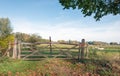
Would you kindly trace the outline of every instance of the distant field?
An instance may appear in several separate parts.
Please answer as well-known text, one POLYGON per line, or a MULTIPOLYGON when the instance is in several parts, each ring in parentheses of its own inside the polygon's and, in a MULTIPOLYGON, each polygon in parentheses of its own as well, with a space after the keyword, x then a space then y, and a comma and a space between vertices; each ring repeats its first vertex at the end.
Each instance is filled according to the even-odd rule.
MULTIPOLYGON (((78 57, 79 50, 78 46, 65 44, 53 44, 52 47, 52 53, 50 52, 50 48, 49 44, 41 44, 33 47, 37 48, 35 49, 38 50, 37 54, 33 55, 35 56, 29 56, 29 58, 37 58, 37 57, 36 55, 40 55, 38 53, 42 54, 39 56, 38 57, 39 58, 47 58, 45 57, 50 58, 48 57, 52 58, 57 57, 55 58, 66 58, 73 57, 77 59, 78 57), (57 56, 58 54, 58 57, 57 56)), ((120 58, 120 45, 109 45, 101 46, 91 45, 88 47, 88 51, 87 54, 85 50, 85 57, 88 58, 96 59, 100 59, 115 60, 113 59, 117 60, 115 59, 119 60, 120 58), (102 50, 100 50, 95 47, 105 48, 102 50)), ((23 54, 22 57, 26 55, 33 53, 31 52, 27 52, 26 53, 25 48, 22 53, 23 54)))
MULTIPOLYGON (((53 43, 52 48, 71 48, 75 46, 76 45, 72 45, 62 44, 54 44, 53 43)), ((37 47, 41 48, 45 48, 43 47, 49 48, 49 45, 47 44, 40 44, 42 45, 37 45, 37 47)), ((75 47, 75 48, 79 48, 77 47, 79 46, 75 47)))
POLYGON ((106 49, 120 49, 120 45, 108 45, 104 46, 101 47, 104 47, 106 49))
POLYGON ((102 50, 98 50, 100 49, 93 48, 93 46, 91 46, 89 47, 89 51, 92 56, 104 59, 111 60, 117 59, 118 61, 120 58, 120 45, 107 45, 103 46, 94 46, 95 47, 105 48, 102 50))

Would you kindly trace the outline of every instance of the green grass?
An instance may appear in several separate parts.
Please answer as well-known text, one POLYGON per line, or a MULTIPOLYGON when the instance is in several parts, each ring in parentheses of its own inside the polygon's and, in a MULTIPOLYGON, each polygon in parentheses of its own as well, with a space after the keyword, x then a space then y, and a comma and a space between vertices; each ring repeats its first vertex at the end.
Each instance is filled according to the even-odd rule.
MULTIPOLYGON (((89 54, 87 59, 78 61, 74 60, 62 60, 58 58, 66 58, 67 56, 63 54, 64 55, 58 55, 58 54, 60 53, 60 49, 58 49, 59 48, 69 48, 73 47, 73 45, 67 46, 69 45, 62 45, 64 44, 55 45, 55 46, 59 47, 58 48, 52 47, 54 48, 53 49, 52 54, 50 53, 49 48, 49 47, 44 49, 43 47, 47 46, 46 44, 44 45, 39 45, 39 48, 36 48, 40 51, 34 55, 39 55, 39 53, 49 56, 43 60, 39 61, 31 61, 15 60, 7 58, 1 58, 0 61, 0 76, 3 74, 5 74, 7 76, 7 74, 9 71, 13 74, 11 75, 13 76, 17 73, 19 73, 20 76, 31 76, 29 75, 35 76, 33 75, 40 76, 71 76, 69 75, 75 76, 82 75, 86 76, 87 73, 92 74, 94 76, 95 74, 99 74, 101 76, 119 76, 120 72, 120 61, 118 58, 116 61, 115 57, 119 57, 120 55, 120 50, 118 46, 104 46, 105 48, 105 50, 89 49, 89 54), (57 55, 57 58, 56 59, 51 55, 57 55)), ((78 49, 73 49, 69 50, 71 54, 77 58, 78 53, 78 49)), ((42 58, 42 56, 30 56, 27 58, 42 58)), ((22 51, 22 54, 27 55, 31 54, 31 52, 25 52, 25 49, 23 53, 22 51)), ((67 52, 67 49, 61 49, 66 52, 67 52)))
POLYGON ((120 55, 120 49, 106 49, 102 50, 94 49, 89 49, 89 57, 96 58, 108 59, 111 60, 115 58, 116 57, 118 57, 119 59, 120 55))
POLYGON ((34 70, 37 68, 35 67, 37 64, 37 62, 29 61, 16 60, 12 60, 14 61, 0 63, 0 74, 3 73, 5 74, 10 71, 15 74, 17 72, 23 72, 27 70, 34 70))
POLYGON ((104 46, 101 47, 104 47, 106 49, 120 49, 120 45, 108 45, 104 46))
MULTIPOLYGON (((74 45, 70 45, 62 44, 53 44, 52 46, 53 50, 55 48, 60 48, 58 49, 63 48, 70 48, 74 47, 74 45)), ((39 48, 49 48, 49 45, 47 44, 41 44, 36 46, 39 48)), ((77 46, 77 48, 78 48, 78 47, 77 46)))
POLYGON ((34 75, 39 76, 55 76, 53 75, 58 76, 68 76, 72 75, 72 76, 76 75, 74 76, 82 75, 86 76, 88 73, 92 75, 93 76, 96 74, 102 76, 119 76, 119 72, 117 72, 112 69, 111 70, 112 66, 109 62, 109 61, 94 60, 88 59, 87 59, 83 61, 79 61, 79 64, 78 61, 74 60, 63 60, 59 59, 49 58, 50 59, 46 59, 39 61, 30 61, 14 60, 0 63, 0 75, 4 75, 3 74, 7 76, 8 71, 9 72, 14 76, 19 73, 19 76, 31 76, 29 75, 34 76, 34 75))

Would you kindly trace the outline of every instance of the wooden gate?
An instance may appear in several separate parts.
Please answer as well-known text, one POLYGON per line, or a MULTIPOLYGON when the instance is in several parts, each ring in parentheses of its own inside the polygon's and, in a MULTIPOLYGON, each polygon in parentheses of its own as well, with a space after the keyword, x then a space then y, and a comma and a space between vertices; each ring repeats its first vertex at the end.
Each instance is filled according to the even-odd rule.
POLYGON ((41 42, 32 43, 28 43, 17 41, 17 40, 16 38, 13 44, 9 44, 10 45, 8 49, 3 56, 8 55, 6 56, 10 57, 10 54, 12 57, 12 58, 16 59, 31 60, 40 60, 44 58, 55 58, 70 59, 84 59, 85 55, 88 56, 87 53, 88 55, 88 45, 86 44, 84 39, 82 39, 82 41, 78 43, 74 44, 75 43, 58 42, 52 42, 51 40, 51 36, 49 39, 49 42, 45 42, 41 43, 41 42), (12 52, 10 46, 12 45, 13 47, 13 49, 12 52), (10 53, 11 52, 11 54, 10 53))
POLYGON ((21 46, 21 58, 24 60, 40 60, 46 58, 55 58, 70 59, 79 59, 84 57, 84 54, 83 56, 84 52, 83 54, 80 54, 86 50, 87 52, 87 47, 89 46, 85 45, 85 42, 76 44, 70 43, 65 43, 53 42, 51 41, 51 37, 48 39, 50 39, 49 42, 41 43, 42 42, 30 43, 23 43, 22 41, 21 46))

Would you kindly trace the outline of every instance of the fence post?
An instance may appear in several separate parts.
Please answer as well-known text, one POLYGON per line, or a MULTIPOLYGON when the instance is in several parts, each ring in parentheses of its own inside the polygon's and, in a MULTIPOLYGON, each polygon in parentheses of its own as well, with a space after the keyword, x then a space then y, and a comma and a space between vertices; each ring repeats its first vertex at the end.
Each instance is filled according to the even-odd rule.
POLYGON ((22 58, 21 57, 21 44, 20 46, 21 42, 19 40, 18 42, 18 59, 22 58))
POLYGON ((7 56, 10 57, 10 52, 9 52, 11 48, 11 45, 9 41, 9 43, 7 52, 7 56))
POLYGON ((80 45, 80 41, 79 43, 78 46, 79 44, 78 53, 78 60, 80 60, 81 50, 80 45))
POLYGON ((85 39, 82 39, 81 42, 81 59, 83 60, 84 59, 84 55, 85 47, 85 39))
POLYGON ((51 41, 51 37, 49 37, 49 41, 50 49, 50 54, 52 54, 52 48, 51 41))
POLYGON ((89 51, 88 48, 88 42, 86 45, 86 58, 88 58, 89 51))
POLYGON ((13 49, 13 54, 12 58, 16 59, 17 55, 17 39, 15 39, 13 49))

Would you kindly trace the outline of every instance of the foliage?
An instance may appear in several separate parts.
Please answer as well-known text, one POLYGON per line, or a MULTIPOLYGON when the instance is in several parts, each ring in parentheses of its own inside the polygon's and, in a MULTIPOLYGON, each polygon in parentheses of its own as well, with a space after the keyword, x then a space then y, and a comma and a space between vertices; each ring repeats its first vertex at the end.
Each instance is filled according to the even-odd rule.
POLYGON ((29 34, 18 32, 16 32, 15 35, 17 39, 23 42, 28 42, 32 43, 37 42, 48 42, 48 40, 47 39, 43 39, 42 37, 37 34, 29 34))
POLYGON ((118 43, 116 42, 110 42, 110 45, 118 45, 118 43))
POLYGON ((17 32, 15 33, 14 33, 17 39, 23 41, 23 42, 27 42, 30 36, 29 34, 17 32))
POLYGON ((5 52, 5 50, 6 52, 9 46, 9 43, 12 47, 11 43, 12 45, 14 41, 14 35, 10 34, 12 35, 10 35, 3 39, 0 38, 0 51, 2 52, 2 56, 5 52))
POLYGON ((63 40, 59 40, 56 42, 63 43, 74 44, 78 44, 79 42, 80 41, 72 40, 67 41, 63 40))
POLYGON ((97 20, 101 20, 99 19, 106 15, 111 14, 115 15, 120 14, 120 0, 59 0, 59 2, 60 2, 63 7, 64 5, 64 9, 71 9, 69 8, 77 9, 81 9, 81 11, 84 15, 84 17, 89 16, 91 16, 93 14, 95 19, 97 20))
POLYGON ((36 34, 32 34, 28 40, 28 42, 31 42, 32 43, 40 41, 41 37, 40 36, 36 34))
POLYGON ((4 38, 11 34, 12 30, 11 25, 10 27, 10 22, 8 18, 0 18, 0 38, 4 38))
POLYGON ((12 33, 12 29, 10 25, 10 22, 8 18, 0 18, 0 51, 5 52, 8 47, 9 43, 11 42, 12 43, 14 39, 14 35, 12 34, 10 33, 12 33))
POLYGON ((90 45, 107 45, 108 47, 109 43, 100 41, 88 41, 87 43, 90 45))
POLYGON ((0 40, 0 47, 4 49, 8 47, 10 41, 12 43, 14 40, 14 35, 10 34, 12 35, 9 35, 3 39, 1 37, 0 40))

